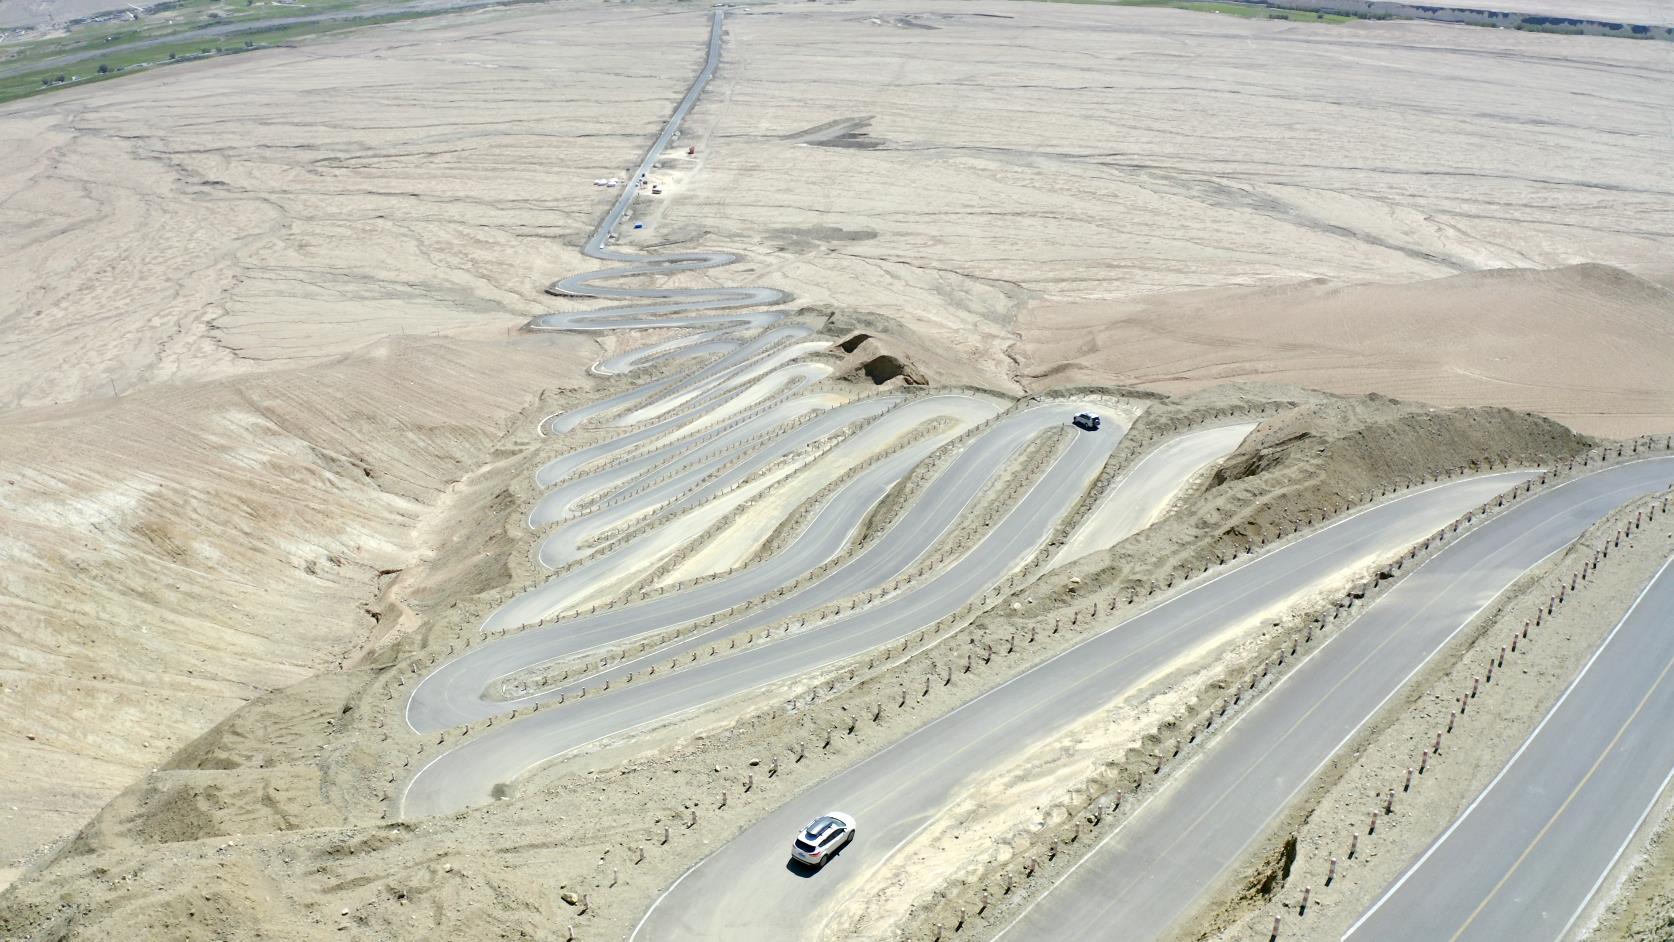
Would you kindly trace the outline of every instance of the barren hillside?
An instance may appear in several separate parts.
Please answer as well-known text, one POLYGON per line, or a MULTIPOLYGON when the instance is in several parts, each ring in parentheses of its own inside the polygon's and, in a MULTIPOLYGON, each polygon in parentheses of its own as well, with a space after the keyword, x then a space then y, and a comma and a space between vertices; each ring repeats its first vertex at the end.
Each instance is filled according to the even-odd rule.
POLYGON ((575 247, 607 199, 591 180, 617 173, 657 121, 696 54, 701 25, 587 6, 465 15, 394 26, 314 44, 173 68, 0 108, 0 333, 0 406, 33 406, 125 391, 152 383, 247 373, 319 362, 394 334, 504 333, 538 311, 545 282, 575 268, 575 247))
POLYGON ((479 14, 355 34, 330 43, 169 70, 0 108, 0 402, 12 409, 0 415, 0 603, 6 630, 0 807, 13 812, 0 846, 0 871, 75 830, 111 796, 249 699, 350 659, 390 628, 378 600, 396 574, 452 534, 423 531, 454 483, 489 463, 503 434, 532 435, 537 417, 523 416, 544 393, 583 384, 598 347, 590 340, 518 335, 546 282, 574 267, 575 247, 606 197, 590 181, 617 165, 661 117, 702 25, 582 6, 503 17, 479 14))
POLYGON ((456 483, 492 460, 494 445, 510 431, 527 438, 538 416, 528 415, 542 391, 583 376, 591 344, 543 337, 512 344, 399 338, 334 363, 252 377, 159 387, 113 400, 11 413, 0 425, 1 623, 5 626, 0 754, 0 805, 14 811, 0 845, 0 858, 12 861, 73 830, 106 800, 246 701, 321 671, 335 671, 403 626, 397 598, 380 598, 400 574, 432 551, 426 541, 450 535, 419 532, 456 483))
POLYGON ((1234 380, 1263 379, 1347 393, 1375 392, 1444 405, 1487 403, 1549 415, 1583 432, 1613 436, 1654 432, 1674 425, 1674 291, 1607 266, 1585 265, 1546 271, 1502 269, 1405 284, 1337 285, 1322 280, 1279 287, 1186 292, 1119 301, 1033 306, 1020 320, 1017 359, 1028 388, 1109 382, 1177 392, 1234 380))
MULTIPOLYGON (((620 938, 676 876, 780 804, 972 699, 1193 578, 1411 488, 1568 460, 1605 435, 1674 430, 1668 45, 1407 23, 1300 24, 1150 8, 971 0, 772 3, 728 12, 719 70, 613 244, 654 253, 733 251, 739 259, 612 283, 647 290, 757 285, 786 292, 789 317, 756 336, 730 322, 682 352, 678 330, 536 334, 527 319, 622 301, 543 294, 553 280, 600 266, 578 249, 703 62, 707 7, 585 0, 448 16, 129 77, 0 108, 0 797, 11 825, 1 839, 0 937, 404 939, 620 938), (1170 483, 1144 530, 1056 568, 1043 536, 1036 569, 947 587, 955 613, 897 639, 504 769, 484 807, 401 821, 405 787, 433 756, 568 714, 535 711, 614 665, 586 704, 622 702, 687 668, 764 650, 836 612, 867 606, 982 554, 991 523, 1039 491, 1069 509, 1034 514, 1053 533, 1178 434, 1256 429, 1170 483), (759 594, 528 661, 470 690, 490 711, 415 732, 407 684, 505 640, 483 617, 547 579, 537 547, 569 523, 586 532, 565 575, 663 525, 655 568, 625 565, 543 612, 579 616, 710 587, 792 545, 838 495, 858 506, 817 560, 759 594), (1043 393, 1084 396, 1105 414, 1101 440, 1053 414, 1043 435, 967 472, 972 495, 906 568, 803 613, 723 637, 728 620, 879 544, 932 480, 965 446, 1043 393), (931 388, 985 405, 868 437, 867 414, 773 453, 836 403, 894 408, 931 388), (1113 457, 1064 487, 1039 487, 1074 448, 1104 440, 1113 457), (569 457, 562 504, 532 530, 537 468, 569 457), (676 353, 634 376, 595 363, 652 339, 676 353), (542 436, 543 418, 606 396, 622 398, 561 435, 542 436), (679 502, 717 480, 716 497, 696 524, 679 502)), ((1241 677, 1373 568, 1446 520, 1426 522, 1266 611, 1240 612, 1121 701, 1039 740, 1002 790, 960 792, 991 835, 1019 834, 1101 755, 1145 773, 1149 749, 1241 677)), ((879 937, 944 918, 966 869, 1005 864, 951 851, 944 819, 846 919, 879 937)), ((563 633, 537 613, 510 634, 563 633)))

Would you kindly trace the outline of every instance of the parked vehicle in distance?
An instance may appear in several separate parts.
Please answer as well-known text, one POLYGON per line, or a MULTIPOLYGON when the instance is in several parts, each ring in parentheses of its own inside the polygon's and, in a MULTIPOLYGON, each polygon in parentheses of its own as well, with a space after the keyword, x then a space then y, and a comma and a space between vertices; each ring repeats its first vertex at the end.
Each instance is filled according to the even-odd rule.
POLYGON ((855 819, 849 815, 839 812, 831 812, 814 819, 792 842, 792 856, 797 861, 813 867, 821 867, 843 847, 853 840, 856 829, 855 819))
POLYGON ((1082 429, 1091 431, 1098 430, 1102 423, 1101 417, 1097 414, 1089 412, 1080 412, 1075 415, 1072 422, 1075 426, 1082 429))

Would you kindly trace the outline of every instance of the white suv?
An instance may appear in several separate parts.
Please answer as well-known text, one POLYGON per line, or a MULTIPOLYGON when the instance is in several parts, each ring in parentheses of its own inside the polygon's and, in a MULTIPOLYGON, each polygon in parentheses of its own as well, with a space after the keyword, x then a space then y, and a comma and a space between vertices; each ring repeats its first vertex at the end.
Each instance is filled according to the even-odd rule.
POLYGON ((814 819, 792 842, 792 855, 795 860, 813 867, 821 867, 842 848, 852 841, 857 827, 852 816, 839 812, 832 812, 814 819))

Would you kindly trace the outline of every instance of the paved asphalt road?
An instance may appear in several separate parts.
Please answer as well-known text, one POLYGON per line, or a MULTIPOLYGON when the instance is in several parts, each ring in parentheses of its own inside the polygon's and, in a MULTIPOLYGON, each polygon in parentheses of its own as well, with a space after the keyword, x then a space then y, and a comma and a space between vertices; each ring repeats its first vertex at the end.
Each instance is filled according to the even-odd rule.
POLYGON ((781 458, 853 424, 883 416, 898 400, 878 398, 866 399, 828 409, 786 433, 751 443, 748 438, 773 427, 747 424, 654 472, 655 483, 630 480, 637 468, 613 469, 604 476, 624 483, 624 488, 644 488, 631 495, 603 495, 617 500, 566 523, 540 541, 540 561, 555 569, 598 548, 593 544, 610 531, 641 520, 650 514, 671 515, 724 493, 781 458))
POLYGON ((1616 465, 1526 497, 1437 553, 1331 638, 1224 730, 1216 741, 1038 899, 1000 937, 1009 940, 1063 939, 1138 942, 1157 938, 1193 909, 1227 890, 1224 883, 1319 770, 1435 652, 1518 577, 1577 538, 1587 527, 1626 501, 1674 485, 1674 458, 1656 458, 1616 465))
POLYGON ((811 381, 829 375, 830 369, 828 364, 796 363, 805 354, 828 351, 832 345, 829 339, 817 339, 803 344, 793 344, 776 349, 728 371, 725 375, 705 383, 683 383, 644 406, 625 411, 620 418, 621 424, 634 425, 654 420, 684 405, 706 403, 716 405, 731 389, 768 381, 770 374, 789 375, 796 372, 808 373, 811 381))
POLYGON ((644 275, 705 269, 726 265, 738 259, 731 253, 693 251, 650 256, 615 249, 609 245, 619 224, 628 217, 638 190, 634 182, 648 175, 677 139, 680 124, 693 107, 718 67, 723 36, 724 10, 713 11, 705 62, 689 89, 620 192, 616 200, 582 248, 584 256, 631 265, 568 276, 549 287, 547 292, 559 296, 635 299, 642 303, 581 312, 553 313, 532 319, 529 328, 556 330, 605 330, 635 328, 693 327, 717 330, 749 326, 770 327, 783 318, 785 311, 761 311, 712 313, 734 308, 767 306, 789 300, 790 295, 776 289, 758 287, 716 288, 615 288, 598 282, 644 275), (643 303, 645 299, 658 299, 665 303, 643 303))
MULTIPOLYGON (((1100 432, 1080 434, 970 552, 912 587, 856 612, 762 645, 623 686, 606 695, 577 700, 474 735, 420 769, 404 791, 403 815, 413 817, 447 812, 491 799, 492 787, 571 749, 700 707, 738 693, 798 675, 904 637, 959 608, 1010 572, 1049 535, 1059 517, 1101 470, 1124 430, 1110 422, 1100 432)), ((1062 408, 1035 407, 1007 415, 944 470, 926 496, 907 509, 884 540, 801 591, 733 623, 728 633, 798 613, 886 582, 909 567, 933 545, 935 536, 958 519, 997 465, 1043 429, 1029 426, 1049 416, 1054 425, 1062 421, 1062 408), (1008 447, 996 457, 983 453, 977 446, 986 439, 1008 447)), ((481 692, 492 677, 479 662, 460 668, 439 667, 414 693, 408 705, 409 722, 418 729, 437 716, 484 709, 481 692)), ((485 707, 499 713, 506 704, 485 707)), ((501 645, 525 636, 503 638, 501 645)))
POLYGON ((1453 942, 1557 942, 1566 938, 1674 775, 1674 732, 1667 723, 1674 712, 1674 570, 1666 562, 1507 766, 1448 829, 1343 937, 1351 942, 1405 942, 1414 938, 1453 942))
MULTIPOLYGON (((676 389, 683 393, 712 392, 760 375, 762 369, 756 368, 746 375, 740 369, 754 364, 764 356, 812 333, 808 328, 793 325, 773 328, 745 341, 712 341, 691 352, 723 352, 722 356, 684 372, 680 372, 621 392, 548 418, 546 428, 549 433, 567 432, 643 400, 663 400, 673 398, 676 389)), ((636 424, 617 419, 603 419, 606 424, 636 424)))
MULTIPOLYGON (((1499 474, 1441 484, 1347 516, 1310 535, 1190 584, 1166 601, 1020 675, 785 804, 687 873, 654 905, 632 938, 637 941, 704 940, 816 939, 834 904, 864 894, 874 872, 960 793, 1001 771, 1028 749, 1158 677, 1175 661, 1243 620, 1340 575, 1343 566, 1377 552, 1395 552, 1524 478, 1522 474, 1499 474), (807 820, 835 807, 857 816, 859 837, 815 877, 787 866, 789 839, 807 820)), ((1141 938, 1112 930, 1113 923, 1081 935, 1040 926, 1017 938, 1141 938)))
POLYGON ((611 376, 629 373, 648 365, 687 358, 712 351, 732 349, 746 334, 723 328, 709 331, 693 331, 659 342, 622 351, 597 362, 589 368, 594 375, 611 376))
MULTIPOLYGON (((955 610, 1005 576, 1038 547, 1067 508, 1103 466, 1120 435, 1120 427, 1109 423, 1098 433, 1080 433, 1034 486, 991 526, 977 547, 930 578, 857 612, 752 649, 617 688, 610 694, 578 700, 477 735, 433 760, 416 774, 404 792, 403 815, 413 817, 446 812, 490 799, 494 786, 569 750, 692 710, 732 695, 795 676, 897 640, 955 610)), ((891 566, 851 585, 796 600, 772 617, 809 609, 814 599, 842 597, 883 582, 912 563, 931 542, 914 538, 920 528, 911 522, 916 514, 958 516, 966 506, 963 499, 938 500, 941 489, 933 487, 928 498, 912 505, 895 527, 902 536, 879 541, 877 551, 888 553, 891 566)), ((411 722, 420 728, 432 711, 480 710, 483 674, 471 670, 409 702, 411 722)), ((966 451, 944 473, 944 477, 973 473, 986 479, 993 461, 966 451)), ((1048 407, 1034 407, 1010 415, 990 428, 1029 421, 1048 407)), ((809 591, 843 576, 847 567, 839 567, 809 591)), ((948 495, 960 493, 963 487, 949 487, 948 495)))
MULTIPOLYGON (((725 451, 729 454, 740 444, 823 407, 830 407, 831 397, 814 394, 786 400, 754 412, 745 420, 695 435, 666 436, 654 447, 633 458, 598 473, 575 476, 542 494, 528 518, 530 527, 544 526, 586 509, 594 502, 608 500, 643 483, 635 480, 641 475, 666 476, 676 470, 708 464, 715 453, 725 451)), ((884 407, 900 403, 900 397, 890 397, 884 407)))
MULTIPOLYGON (((495 714, 535 700, 497 701, 486 698, 487 688, 499 678, 543 662, 685 624, 713 615, 791 582, 822 564, 842 549, 867 511, 944 440, 935 437, 872 466, 831 496, 787 548, 750 568, 673 594, 523 632, 483 644, 467 654, 438 666, 411 694, 407 714, 409 723, 419 731, 435 730, 495 714)), ((565 592, 572 576, 578 579, 574 592, 596 577, 587 569, 546 582, 538 591, 565 592)))
MULTIPOLYGON (((535 665, 693 622, 791 583, 837 553, 878 500, 944 440, 937 437, 898 452, 868 469, 832 496, 786 550, 734 575, 635 605, 612 609, 488 642, 436 667, 410 694, 406 714, 410 727, 429 732, 554 699, 561 690, 572 695, 581 682, 592 686, 686 652, 706 648, 717 640, 884 585, 908 569, 948 531, 1000 468, 1038 433, 1062 422, 1063 405, 1025 408, 1004 417, 971 443, 928 488, 928 497, 908 508, 886 536, 846 564, 768 606, 593 673, 573 683, 521 699, 498 699, 490 690, 499 680, 535 665)), ((1083 484, 1116 441, 1122 426, 1108 422, 1098 435, 1077 434, 1075 452, 1049 470, 1032 495, 1029 513, 1051 513, 1052 518, 1010 522, 991 531, 975 553, 1018 559, 1034 546, 1016 543, 1018 533, 1037 533, 1081 492, 1083 484)), ((1113 525, 1132 528, 1109 536, 1123 539, 1171 501, 1176 491, 1207 459, 1196 449, 1170 450, 1142 460, 1110 490, 1105 503, 1138 508, 1113 525)), ((900 407, 903 420, 915 421, 959 407, 992 411, 992 403, 958 395, 917 398, 900 407)), ((920 584, 935 589, 938 604, 955 608, 987 587, 971 590, 967 581, 942 582, 945 573, 920 584)), ((574 578, 579 586, 592 577, 586 567, 548 582, 558 592, 574 578)), ((1230 436, 1222 440, 1223 453, 1236 443, 1230 436)), ((984 573, 994 568, 991 560, 973 572, 984 573)), ((962 416, 971 421, 983 414, 979 410, 962 416)))
MULTIPOLYGON (((913 469, 899 460, 888 460, 866 471, 852 484, 831 497, 807 530, 797 539, 794 553, 783 553, 772 567, 755 567, 756 573, 702 586, 683 594, 725 601, 718 606, 699 609, 686 620, 703 617, 784 585, 837 553, 876 500, 913 469)), ((566 606, 572 599, 584 598, 593 583, 624 570, 644 566, 640 544, 650 537, 643 538, 609 553, 594 556, 579 567, 542 583, 502 606, 484 623, 487 629, 511 627, 537 620, 566 606)), ((995 424, 972 443, 966 452, 1000 463, 1050 425, 1063 424, 1065 412, 1041 408, 995 424)), ((984 467, 968 460, 958 463, 960 474, 941 479, 935 504, 913 512, 918 521, 939 521, 928 535, 940 534, 954 520, 944 512, 949 502, 958 501, 960 506, 978 493, 998 465, 984 467)), ((900 407, 901 432, 940 413, 966 419, 994 407, 986 400, 954 395, 931 397, 900 407)), ((680 622, 642 623, 625 637, 669 627, 680 622)), ((873 551, 901 557, 905 547, 873 551)), ((921 461, 929 450, 915 447, 911 451, 921 461)))
MULTIPOLYGON (((906 458, 883 462, 875 482, 865 475, 833 494, 806 528, 785 551, 735 575, 654 600, 511 635, 483 645, 437 667, 409 695, 408 723, 420 731, 447 727, 507 711, 518 703, 486 699, 487 687, 504 676, 551 659, 697 620, 786 586, 838 552, 888 487, 925 456, 920 448, 906 458)), ((908 569, 955 524, 1001 468, 1042 431, 1063 424, 1063 407, 1037 407, 1008 414, 976 438, 926 487, 926 497, 908 507, 886 535, 839 567, 771 604, 715 629, 727 635, 740 632, 881 586, 908 569)), ((1090 465, 1095 474, 1121 437, 1122 427, 1109 423, 1101 432, 1078 435, 1068 453, 1041 480, 1039 505, 1058 511, 1078 494, 1090 465)), ((1039 529, 1043 521, 1029 520, 991 529, 983 544, 1003 547, 1008 558, 1016 548, 1003 541, 1039 529)))

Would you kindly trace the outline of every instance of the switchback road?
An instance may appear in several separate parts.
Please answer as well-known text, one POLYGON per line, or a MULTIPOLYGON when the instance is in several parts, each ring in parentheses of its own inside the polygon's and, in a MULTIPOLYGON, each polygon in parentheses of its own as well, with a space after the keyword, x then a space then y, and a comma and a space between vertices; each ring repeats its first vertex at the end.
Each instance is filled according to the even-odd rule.
MULTIPOLYGON (((1528 476, 1508 472, 1435 485, 1352 514, 1260 556, 1193 583, 1166 600, 1001 685, 901 741, 788 802, 684 875, 652 908, 633 937, 638 942, 703 939, 732 942, 817 938, 837 905, 865 895, 875 873, 959 794, 1002 771, 1029 749, 1170 670, 1181 657, 1301 592, 1330 583, 1356 562, 1397 552, 1528 476), (837 807, 857 816, 859 837, 815 876, 787 866, 789 837, 811 817, 837 807)), ((1119 922, 1069 928, 1035 925, 1017 939, 1141 938, 1119 922)))

